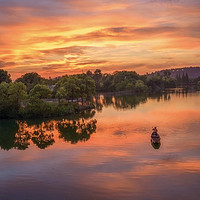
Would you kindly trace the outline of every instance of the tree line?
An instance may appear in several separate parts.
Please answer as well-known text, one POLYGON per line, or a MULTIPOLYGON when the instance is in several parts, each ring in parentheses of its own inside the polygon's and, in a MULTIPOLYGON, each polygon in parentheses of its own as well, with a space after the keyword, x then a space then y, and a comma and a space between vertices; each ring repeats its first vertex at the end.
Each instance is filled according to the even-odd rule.
MULTIPOLYGON (((93 103, 92 98, 96 92, 108 92, 131 91, 138 94, 145 94, 162 91, 167 88, 174 88, 179 82, 180 78, 175 79, 170 77, 170 73, 167 71, 161 75, 158 73, 152 76, 140 75, 133 71, 117 71, 111 74, 107 73, 102 73, 100 69, 96 69, 94 72, 88 71, 85 73, 74 75, 66 75, 52 79, 45 79, 38 74, 33 72, 24 74, 19 78, 12 82, 10 75, 7 71, 0 69, 0 118, 36 118, 41 117, 62 116, 86 110, 88 108, 93 108, 93 103)), ((200 89, 200 79, 197 79, 196 82, 200 89)))
POLYGON ((69 76, 64 76, 52 85, 52 80, 45 79, 36 73, 28 73, 19 78, 13 82, 11 80, 9 74, 3 71, 4 77, 1 77, 0 90, 0 118, 36 118, 40 117, 63 116, 78 112, 87 108, 92 108, 91 99, 95 92, 95 81, 85 74, 81 74, 69 76))
POLYGON ((160 91, 164 90, 166 88, 171 88, 176 87, 176 80, 172 78, 167 74, 162 75, 158 74, 157 74, 153 76, 140 75, 138 74, 134 71, 117 71, 112 74, 105 73, 101 73, 101 71, 102 70, 96 69, 93 74, 91 71, 87 71, 87 75, 92 78, 95 82, 97 92, 98 91, 109 92, 126 91, 130 90, 135 92, 136 93, 144 93, 160 91))

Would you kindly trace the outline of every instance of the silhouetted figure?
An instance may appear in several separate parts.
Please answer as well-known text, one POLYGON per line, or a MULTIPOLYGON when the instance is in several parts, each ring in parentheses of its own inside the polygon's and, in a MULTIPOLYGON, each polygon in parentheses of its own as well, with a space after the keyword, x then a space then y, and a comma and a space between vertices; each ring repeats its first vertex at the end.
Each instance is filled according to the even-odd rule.
POLYGON ((157 133, 158 131, 156 127, 155 127, 151 130, 153 130, 153 133, 157 133))

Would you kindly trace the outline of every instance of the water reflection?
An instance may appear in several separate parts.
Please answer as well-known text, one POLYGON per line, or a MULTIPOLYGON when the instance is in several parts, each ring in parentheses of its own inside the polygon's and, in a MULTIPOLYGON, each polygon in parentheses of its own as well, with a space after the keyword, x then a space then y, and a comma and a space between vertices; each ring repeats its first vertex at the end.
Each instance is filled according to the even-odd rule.
POLYGON ((60 133, 60 135, 59 137, 64 139, 65 141, 70 142, 72 143, 70 144, 75 144, 79 142, 80 141, 84 141, 84 142, 90 139, 90 135, 95 132, 96 132, 96 126, 97 120, 95 119, 88 121, 87 121, 83 118, 79 119, 81 120, 64 120, 60 122, 57 123, 57 128, 60 133))
POLYGON ((88 111, 83 114, 77 115, 72 118, 65 119, 59 120, 36 120, 22 121, 6 120, 0 121, 0 145, 1 149, 8 150, 14 148, 20 150, 24 150, 28 148, 32 142, 34 144, 40 149, 44 149, 54 144, 56 135, 57 134, 59 138, 63 138, 65 142, 66 141, 72 143, 70 144, 75 144, 79 142, 84 142, 90 139, 91 133, 92 135, 96 130, 97 119, 91 119, 95 114, 95 110, 91 111, 88 111))
POLYGON ((21 122, 19 121, 17 122, 18 126, 18 130, 16 134, 15 133, 14 143, 14 147, 20 150, 24 150, 27 149, 30 144, 29 140, 31 139, 29 132, 30 131, 27 131, 28 126, 27 126, 26 122, 21 122))
POLYGON ((104 105, 105 107, 112 106, 116 109, 119 110, 123 109, 124 110, 135 108, 140 104, 142 103, 146 103, 148 95, 130 95, 122 96, 104 95, 100 95, 94 98, 94 103, 97 111, 101 111, 103 109, 104 105))
POLYGON ((169 89, 162 93, 154 93, 150 95, 144 94, 140 94, 118 93, 113 93, 101 94, 97 95, 94 99, 94 103, 97 111, 100 112, 102 111, 103 107, 107 107, 112 106, 114 109, 119 110, 123 110, 134 109, 141 104, 147 103, 148 99, 153 99, 157 100, 157 102, 165 101, 169 101, 171 100, 171 96, 175 94, 177 96, 183 97, 187 97, 188 93, 193 91, 189 91, 188 89, 182 88, 176 88, 174 89, 169 89))
MULTIPOLYGON (((179 97, 179 94, 172 94, 159 96, 155 95, 148 97, 146 103, 133 109, 117 110, 111 104, 101 112, 95 114, 87 113, 87 117, 79 115, 74 118, 40 121, 42 120, 20 121, 17 123, 9 121, 0 124, 0 144, 2 148, 29 148, 25 151, 10 150, 9 152, 1 150, 0 156, 1 162, 0 168, 1 172, 0 177, 0 199, 21 199, 54 199, 58 200, 69 199, 78 200, 82 199, 111 200, 132 200, 130 199, 142 200, 146 199, 151 200, 158 199, 167 200, 171 199, 194 200, 198 200, 200 194, 199 190, 200 174, 200 136, 199 132, 200 128, 200 91, 179 97), (39 134, 43 135, 40 130, 45 131, 46 134, 53 137, 47 138, 43 144, 47 144, 53 138, 55 142, 50 146, 46 147, 47 150, 41 150, 33 143, 32 138, 39 134), (150 127, 157 125, 162 141, 161 144, 150 144, 150 138, 151 134, 150 127), (71 136, 65 129, 73 129, 77 139, 71 140, 71 136), (82 133, 86 136, 81 138, 77 135, 82 133), (92 122, 92 120, 97 119, 98 123, 92 122), (79 139, 76 145, 70 144, 75 142, 79 139), (6 134, 10 134, 10 139, 6 134), (97 131, 95 133, 90 130, 97 131)), ((38 139, 38 145, 40 145, 40 139, 38 139)))
POLYGON ((1 149, 8 150, 14 147, 15 147, 15 136, 16 132, 18 132, 19 125, 13 120, 0 120, 0 143, 1 149))
MULTIPOLYGON (((24 150, 28 148, 31 144, 35 144, 38 148, 43 149, 47 148, 52 145, 56 142, 56 137, 72 144, 75 144, 79 142, 85 142, 89 140, 92 134, 96 132, 96 127, 97 121, 98 120, 94 119, 95 114, 95 110, 87 111, 82 114, 77 115, 70 118, 65 119, 53 120, 42 120, 40 119, 24 121, 4 120, 0 120, 0 145, 1 149, 8 150, 14 148, 20 150, 24 150)), ((144 95, 128 94, 130 95, 115 94, 99 95, 94 98, 94 103, 98 112, 101 112, 103 108, 112 107, 116 110, 127 110, 134 109, 141 104, 148 103, 149 100, 155 100, 158 102, 171 101, 171 97, 177 96, 183 98, 187 98, 189 91, 181 89, 174 89, 161 94, 153 94, 150 96, 144 95)), ((158 149, 161 145, 153 143, 152 146, 158 149)), ((124 120, 126 120, 126 116, 122 116, 124 117, 117 123, 123 123, 124 120)), ((111 116, 108 126, 109 127, 113 119, 113 116, 111 116)), ((168 118, 167 114, 166 112, 164 119, 168 118)), ((153 114, 151 113, 150 117, 155 118, 153 114)), ((149 118, 146 113, 145 117, 149 118)))
POLYGON ((154 149, 159 149, 160 148, 161 144, 160 142, 153 142, 151 139, 151 144, 154 149))

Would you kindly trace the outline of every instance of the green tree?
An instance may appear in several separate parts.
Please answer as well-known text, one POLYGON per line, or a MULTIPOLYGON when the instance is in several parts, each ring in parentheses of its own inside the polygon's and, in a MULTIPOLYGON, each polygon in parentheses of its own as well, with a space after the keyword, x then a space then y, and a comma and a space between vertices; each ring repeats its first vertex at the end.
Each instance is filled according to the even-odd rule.
POLYGON ((67 97, 67 92, 65 88, 66 87, 61 86, 63 87, 61 87, 57 90, 56 97, 58 99, 59 105, 62 98, 63 99, 67 97))
POLYGON ((90 98, 94 95, 96 91, 95 84, 94 80, 87 75, 85 74, 81 74, 77 76, 80 81, 79 80, 80 96, 82 100, 82 106, 83 104, 83 100, 85 99, 90 100, 90 98))
POLYGON ((93 75, 91 71, 89 70, 85 73, 90 77, 94 76, 93 75))
POLYGON ((118 91, 129 90, 134 90, 135 86, 136 80, 139 80, 141 77, 134 71, 118 71, 114 73, 113 78, 113 85, 114 85, 116 90, 118 91))
POLYGON ((43 84, 47 82, 47 80, 41 77, 38 73, 33 72, 31 73, 27 73, 25 74, 21 77, 17 79, 16 78, 16 82, 20 82, 24 83, 27 87, 27 91, 29 92, 32 88, 34 88, 35 85, 39 84, 43 84))
POLYGON ((126 85, 126 90, 134 90, 135 88, 134 83, 132 82, 128 82, 126 85))
POLYGON ((162 76, 161 76, 158 74, 155 75, 150 77, 148 77, 147 82, 148 87, 149 87, 151 92, 156 91, 162 91, 160 90, 164 89, 164 85, 162 80, 162 76))
POLYGON ((75 76, 69 76, 71 77, 67 78, 65 82, 63 83, 63 87, 66 89, 67 93, 67 98, 72 100, 72 103, 74 99, 80 97, 80 80, 75 76))
POLYGON ((103 86, 102 81, 102 74, 100 69, 97 69, 94 71, 93 78, 95 82, 96 88, 97 90, 101 90, 102 84, 103 86))
POLYGON ((23 101, 23 100, 27 98, 26 86, 22 83, 20 82, 16 82, 14 83, 10 83, 8 90, 8 100, 13 112, 16 113, 13 115, 18 114, 20 108, 23 101))
POLYGON ((110 74, 106 74, 108 73, 104 74, 103 73, 102 82, 103 83, 102 90, 105 91, 114 91, 115 89, 115 87, 113 83, 113 78, 114 76, 110 74))
POLYGON ((22 105, 23 100, 26 99, 27 95, 26 90, 26 86, 22 83, 21 82, 15 83, 6 83, 4 82, 0 84, 0 117, 4 118, 11 117, 15 117, 18 115, 22 105))
POLYGON ((29 100, 26 106, 26 113, 28 117, 39 117, 37 116, 44 117, 49 117, 53 114, 54 110, 53 110, 55 106, 52 104, 44 101, 43 99, 52 97, 51 96, 51 90, 47 87, 49 86, 43 85, 38 84, 34 86, 34 88, 30 91, 29 96, 29 100))
POLYGON ((10 106, 8 103, 8 89, 10 84, 6 83, 7 82, 2 82, 0 85, 0 117, 3 118, 5 117, 7 113, 10 106))
POLYGON ((148 91, 148 87, 146 86, 142 80, 137 80, 135 86, 135 91, 137 92, 141 92, 139 93, 143 92, 147 92, 148 91))
POLYGON ((11 81, 10 74, 8 74, 8 72, 2 69, 0 69, 0 83, 5 82, 10 83, 11 81))
POLYGON ((164 88, 175 88, 176 86, 176 80, 173 78, 167 77, 163 77, 162 80, 164 84, 164 88))
POLYGON ((32 90, 31 90, 29 95, 36 98, 41 99, 49 98, 51 97, 51 93, 52 93, 48 86, 44 85, 37 84, 37 86, 36 84, 32 90))
POLYGON ((126 89, 127 81, 123 80, 124 81, 121 81, 115 84, 117 85, 115 85, 116 91, 122 91, 126 89))

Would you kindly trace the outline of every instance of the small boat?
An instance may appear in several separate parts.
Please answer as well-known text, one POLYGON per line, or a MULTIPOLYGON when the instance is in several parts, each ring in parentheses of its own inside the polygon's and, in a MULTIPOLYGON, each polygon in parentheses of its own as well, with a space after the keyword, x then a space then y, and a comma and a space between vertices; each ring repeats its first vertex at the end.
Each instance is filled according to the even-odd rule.
POLYGON ((160 141, 160 137, 158 133, 157 132, 153 132, 151 136, 151 141, 154 143, 159 143, 160 141))

